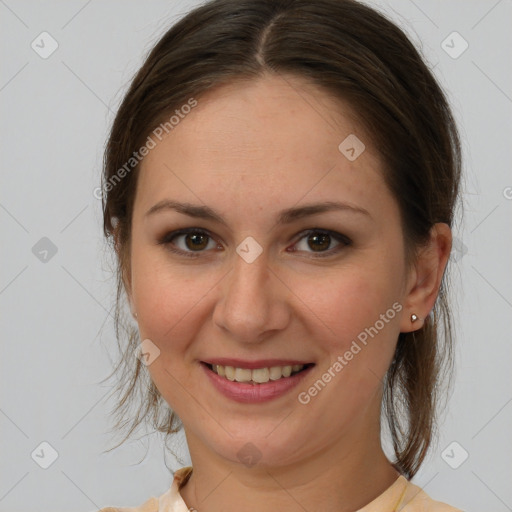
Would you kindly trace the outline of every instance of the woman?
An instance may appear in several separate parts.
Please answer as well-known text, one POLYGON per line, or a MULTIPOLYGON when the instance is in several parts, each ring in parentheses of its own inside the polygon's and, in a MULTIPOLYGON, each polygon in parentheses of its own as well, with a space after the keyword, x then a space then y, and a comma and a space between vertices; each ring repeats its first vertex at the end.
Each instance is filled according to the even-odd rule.
POLYGON ((106 148, 103 190, 105 235, 113 240, 119 263, 118 334, 123 342, 122 304, 125 293, 138 329, 123 348, 121 415, 146 375, 149 382, 143 403, 129 433, 151 415, 155 428, 169 435, 184 427, 192 465, 176 472, 170 490, 129 511, 311 510, 334 511, 451 511, 456 509, 435 501, 409 481, 419 468, 432 441, 441 373, 451 362, 450 313, 446 298, 446 269, 451 247, 451 230, 460 177, 460 152, 457 131, 443 92, 405 34, 381 14, 353 0, 214 0, 190 12, 161 38, 134 79, 117 113, 106 148), (385 453, 380 439, 386 426, 395 452, 392 462, 385 453))

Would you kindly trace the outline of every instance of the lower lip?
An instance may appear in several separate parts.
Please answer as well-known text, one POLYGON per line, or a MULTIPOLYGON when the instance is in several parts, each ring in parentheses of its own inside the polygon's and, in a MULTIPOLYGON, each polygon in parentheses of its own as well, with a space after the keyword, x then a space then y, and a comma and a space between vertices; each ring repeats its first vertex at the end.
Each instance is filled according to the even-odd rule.
POLYGON ((278 379, 278 380, 260 384, 242 383, 232 381, 220 376, 211 370, 205 363, 200 363, 214 387, 225 396, 235 401, 243 403, 260 403, 272 400, 282 396, 293 389, 307 375, 314 365, 310 366, 298 373, 289 377, 278 379))

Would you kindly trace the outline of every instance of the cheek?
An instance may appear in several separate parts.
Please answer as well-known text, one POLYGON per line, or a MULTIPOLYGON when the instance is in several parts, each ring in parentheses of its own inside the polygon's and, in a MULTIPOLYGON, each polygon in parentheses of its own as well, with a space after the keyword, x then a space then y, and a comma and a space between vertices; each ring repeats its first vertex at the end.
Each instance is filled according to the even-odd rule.
POLYGON ((193 266, 187 267, 172 266, 165 255, 165 251, 135 247, 132 253, 132 287, 134 300, 137 310, 140 333, 142 339, 149 338, 166 350, 180 350, 182 344, 179 340, 187 340, 186 331, 193 329, 199 324, 198 317, 201 313, 204 299, 208 292, 215 284, 215 275, 204 273, 200 275, 195 271, 193 266), (173 340, 173 344, 169 343, 165 341, 173 340))
POLYGON ((399 316, 402 306, 399 301, 398 290, 386 273, 368 271, 340 273, 300 292, 304 294, 309 289, 308 304, 314 314, 308 314, 311 320, 324 328, 312 336, 315 343, 326 355, 314 378, 302 385, 301 403, 309 403, 316 414, 323 415, 334 436, 337 427, 349 418, 359 417, 368 408, 377 404, 382 381, 391 363, 400 329, 399 316), (341 405, 332 408, 333 403, 341 405))
POLYGON ((400 291, 393 262, 387 267, 383 260, 382 265, 360 266, 341 270, 327 274, 313 283, 302 278, 296 281, 294 288, 298 296, 304 298, 310 320, 310 332, 316 343, 329 358, 331 364, 341 356, 345 383, 351 382, 349 388, 353 390, 362 390, 369 385, 368 379, 374 380, 374 385, 385 374, 392 358, 400 330, 400 313, 402 309, 400 291))
POLYGON ((400 299, 399 289, 392 272, 388 272, 381 267, 378 271, 374 271, 362 268, 345 269, 327 274, 321 278, 309 281, 303 278, 298 279, 293 287, 299 297, 303 298, 304 303, 314 314, 309 316, 318 318, 319 323, 323 325, 334 341, 345 341, 356 336, 367 327, 371 326, 384 314, 391 309, 386 318, 386 325, 397 323, 396 306, 394 311, 392 305, 400 299))
POLYGON ((137 318, 141 340, 149 339, 159 348, 158 356, 148 368, 152 380, 161 393, 174 410, 182 412, 181 418, 187 418, 186 410, 189 406, 190 394, 197 395, 190 383, 193 382, 190 347, 198 336, 198 331, 208 319, 205 307, 206 299, 205 295, 215 284, 214 276, 198 276, 189 268, 182 271, 176 267, 171 267, 168 263, 149 251, 138 254, 134 251, 132 262, 132 287, 137 310, 137 318))

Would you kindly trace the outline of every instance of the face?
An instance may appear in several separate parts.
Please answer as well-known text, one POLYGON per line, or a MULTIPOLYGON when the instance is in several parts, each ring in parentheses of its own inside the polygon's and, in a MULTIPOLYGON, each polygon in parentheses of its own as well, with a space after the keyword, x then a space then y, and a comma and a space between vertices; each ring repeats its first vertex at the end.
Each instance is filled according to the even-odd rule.
POLYGON ((378 427, 382 380, 394 354, 407 282, 403 238, 398 205, 384 183, 382 162, 348 106, 300 79, 291 77, 262 77, 256 82, 225 85, 197 99, 198 105, 145 157, 140 171, 133 214, 128 291, 138 318, 141 340, 149 339, 160 352, 148 368, 158 390, 183 421, 187 437, 224 459, 239 461, 244 449, 257 451, 261 461, 270 465, 292 463, 378 427), (352 133, 366 146, 357 158, 358 149, 339 145, 352 133), (179 202, 195 208, 176 207, 179 202))

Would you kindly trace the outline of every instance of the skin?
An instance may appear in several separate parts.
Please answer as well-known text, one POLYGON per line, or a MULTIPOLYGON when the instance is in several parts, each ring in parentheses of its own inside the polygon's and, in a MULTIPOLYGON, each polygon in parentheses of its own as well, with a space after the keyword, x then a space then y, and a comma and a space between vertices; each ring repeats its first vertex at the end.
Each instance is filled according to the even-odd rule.
POLYGON ((299 78, 265 75, 256 81, 225 85, 198 98, 198 105, 144 159, 139 177, 133 214, 132 237, 125 286, 139 325, 141 339, 151 339, 161 353, 148 368, 157 388, 184 424, 194 472, 180 492, 187 505, 201 512, 228 511, 272 509, 287 511, 352 511, 364 506, 390 487, 399 476, 381 450, 379 418, 383 378, 391 362, 399 333, 419 329, 434 305, 451 246, 451 233, 447 224, 435 224, 431 239, 412 266, 406 265, 398 204, 384 184, 382 162, 349 106, 299 78), (248 360, 268 358, 293 358, 316 363, 304 382, 281 398, 259 404, 242 404, 226 398, 212 387, 199 362, 214 357, 235 357, 248 360), (359 333, 376 322, 396 302, 403 307, 307 405, 298 402, 297 394, 308 389, 350 346, 359 333), (282 209, 329 201, 341 201, 369 212, 333 211, 305 217, 285 226, 275 222, 282 209), (164 199, 212 207, 226 222, 193 218, 170 209, 147 215, 148 210, 164 199), (183 235, 173 240, 174 247, 199 255, 195 259, 176 254, 158 241, 170 232, 192 227, 210 232, 200 252, 183 235), (303 231, 307 229, 331 230, 351 238, 350 246, 331 238, 320 252, 303 231), (354 133, 367 148, 353 163, 338 150, 339 143, 354 133), (253 263, 247 263, 235 249, 249 235, 264 249, 253 263), (250 441, 262 456, 255 466, 245 466, 236 455, 239 450, 250 441), (413 312, 420 318, 412 325, 410 317, 413 312))

